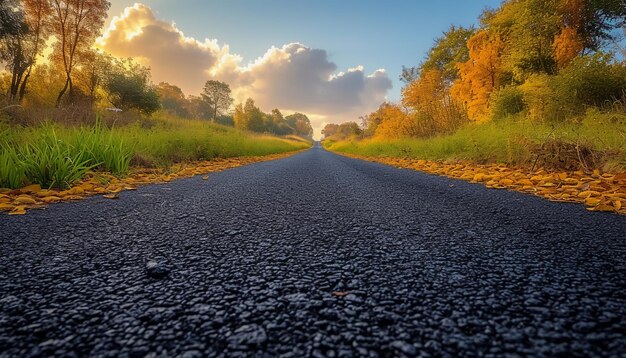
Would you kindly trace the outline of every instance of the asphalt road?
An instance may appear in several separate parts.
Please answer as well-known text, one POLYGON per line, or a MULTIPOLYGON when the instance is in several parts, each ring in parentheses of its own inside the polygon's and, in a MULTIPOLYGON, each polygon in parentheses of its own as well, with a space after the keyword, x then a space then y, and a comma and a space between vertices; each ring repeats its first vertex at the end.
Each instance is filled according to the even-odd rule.
POLYGON ((342 157, 316 148, 291 157, 211 174, 208 180, 195 177, 121 193, 119 201, 97 197, 80 202, 59 204, 18 217, 0 216, 0 356, 206 356, 364 357, 393 356, 501 356, 507 353, 538 356, 626 356, 626 217, 607 213, 588 213, 582 205, 555 203, 513 192, 486 189, 479 185, 342 157))

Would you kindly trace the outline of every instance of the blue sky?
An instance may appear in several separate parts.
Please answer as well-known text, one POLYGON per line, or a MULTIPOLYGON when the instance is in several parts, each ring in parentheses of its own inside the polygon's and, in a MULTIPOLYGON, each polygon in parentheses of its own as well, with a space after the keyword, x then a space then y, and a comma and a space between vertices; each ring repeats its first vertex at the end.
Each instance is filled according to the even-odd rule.
MULTIPOLYGON (((453 24, 467 26, 477 23, 477 18, 485 7, 498 7, 500 0, 379 1, 367 0, 355 1, 319 0, 315 1, 257 0, 221 0, 217 1, 195 0, 145 0, 141 2, 149 6, 160 20, 174 22, 188 37, 217 39, 220 44, 229 44, 232 52, 242 55, 244 64, 264 54, 268 48, 294 42, 299 42, 314 48, 325 49, 340 71, 362 64, 368 73, 383 67, 393 82, 393 88, 388 95, 391 100, 398 100, 401 84, 398 80, 402 65, 415 65, 423 58, 437 36, 453 24)), ((132 5, 136 1, 114 0, 110 11, 112 15, 118 14, 127 6, 132 5)))

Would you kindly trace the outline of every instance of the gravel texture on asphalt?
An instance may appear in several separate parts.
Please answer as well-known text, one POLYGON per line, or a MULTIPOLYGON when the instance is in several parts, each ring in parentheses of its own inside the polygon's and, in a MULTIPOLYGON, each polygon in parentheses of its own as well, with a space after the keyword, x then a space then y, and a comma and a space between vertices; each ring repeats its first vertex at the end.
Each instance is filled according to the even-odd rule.
POLYGON ((509 354, 540 356, 626 356, 626 217, 608 213, 589 213, 581 205, 554 203, 520 193, 487 189, 480 185, 343 157, 317 147, 291 157, 211 174, 208 180, 195 177, 121 193, 119 200, 93 198, 80 202, 59 204, 18 217, 0 216, 0 356, 72 356, 151 357, 242 356, 273 357, 503 356, 509 354))

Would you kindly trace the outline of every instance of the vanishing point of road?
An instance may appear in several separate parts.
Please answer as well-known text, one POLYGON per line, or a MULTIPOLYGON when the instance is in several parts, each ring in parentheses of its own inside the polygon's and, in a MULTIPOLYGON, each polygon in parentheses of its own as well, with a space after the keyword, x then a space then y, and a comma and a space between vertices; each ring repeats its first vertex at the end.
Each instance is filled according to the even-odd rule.
POLYGON ((96 197, 79 202, 59 204, 18 217, 0 216, 0 357, 55 356, 165 357, 238 356, 276 357, 501 356, 626 356, 626 217, 608 213, 588 213, 582 205, 556 203, 514 192, 488 189, 480 185, 343 157, 317 147, 281 160, 260 163, 211 174, 208 180, 196 177, 122 193, 117 201, 96 197))

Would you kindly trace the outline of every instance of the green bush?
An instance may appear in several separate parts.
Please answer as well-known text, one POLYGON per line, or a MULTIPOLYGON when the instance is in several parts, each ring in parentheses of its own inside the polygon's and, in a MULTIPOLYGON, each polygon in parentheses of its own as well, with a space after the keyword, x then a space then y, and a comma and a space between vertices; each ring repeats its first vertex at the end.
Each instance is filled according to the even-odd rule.
POLYGON ((614 61, 610 56, 599 53, 592 56, 582 56, 575 59, 556 76, 540 75, 531 76, 524 84, 519 87, 522 91, 524 101, 527 106, 529 118, 544 121, 556 121, 561 122, 569 118, 583 116, 588 108, 609 109, 626 94, 626 67, 614 61))
POLYGON ((496 119, 500 119, 520 113, 525 109, 524 94, 518 87, 510 86, 501 89, 493 94, 490 99, 490 105, 492 113, 492 118, 496 119))
POLYGON ((583 56, 577 58, 552 79, 551 88, 555 94, 556 100, 563 109, 574 114, 582 114, 587 107, 609 108, 616 101, 622 98, 626 90, 626 67, 616 63, 610 56, 602 54, 596 54, 592 56, 583 56))

